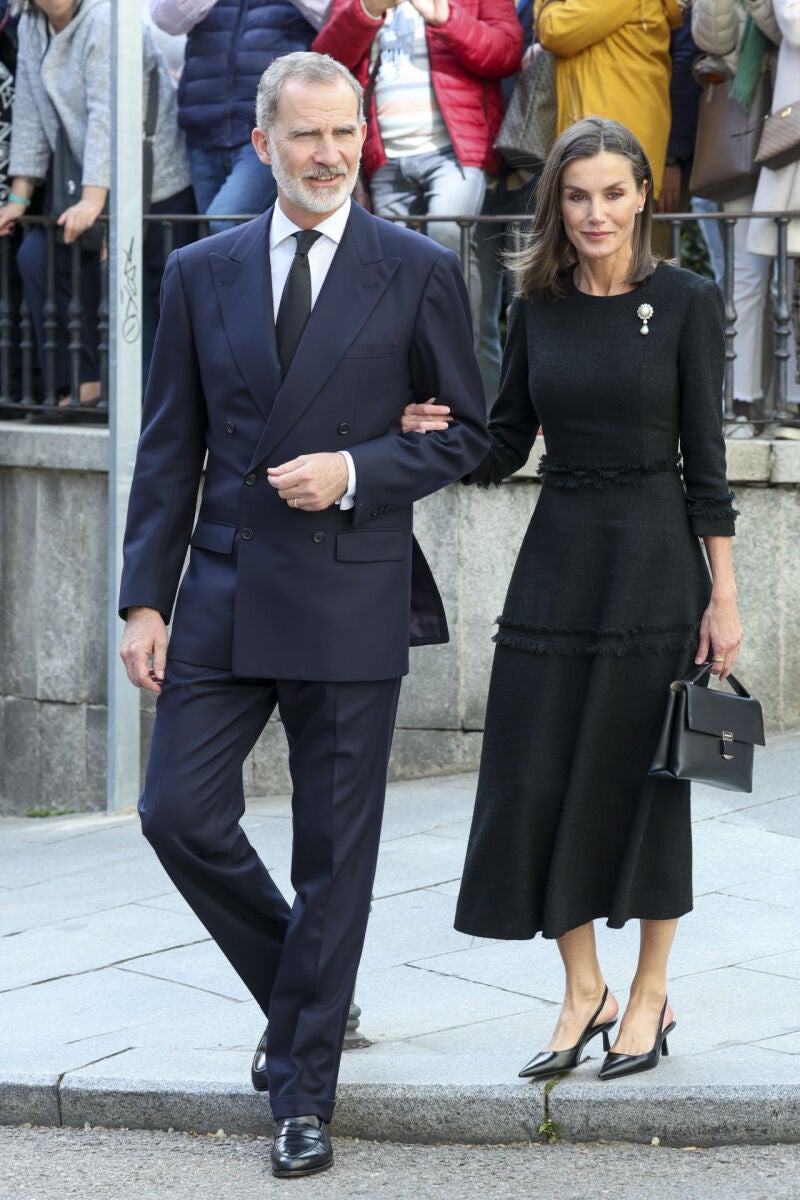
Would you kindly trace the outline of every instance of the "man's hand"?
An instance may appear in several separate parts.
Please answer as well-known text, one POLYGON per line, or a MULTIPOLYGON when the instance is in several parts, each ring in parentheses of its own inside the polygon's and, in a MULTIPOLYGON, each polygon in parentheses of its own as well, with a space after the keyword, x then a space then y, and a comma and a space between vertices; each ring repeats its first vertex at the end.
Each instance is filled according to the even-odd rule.
POLYGON ((307 455, 302 455, 284 464, 268 468, 268 482, 278 491, 279 495, 290 507, 312 512, 321 511, 329 507, 346 493, 348 481, 348 468, 346 458, 338 452, 325 452, 307 455))
POLYGON ((450 12, 449 0, 410 0, 413 6, 423 18, 426 24, 436 27, 444 24, 448 19, 450 12))
POLYGON ((146 607, 129 607, 121 644, 120 653, 130 680, 134 686, 160 694, 166 664, 167 634, 163 618, 157 610, 146 607))
POLYGON ((682 178, 681 167, 677 164, 665 165, 661 190, 656 206, 656 211, 663 213, 677 212, 679 208, 682 178))

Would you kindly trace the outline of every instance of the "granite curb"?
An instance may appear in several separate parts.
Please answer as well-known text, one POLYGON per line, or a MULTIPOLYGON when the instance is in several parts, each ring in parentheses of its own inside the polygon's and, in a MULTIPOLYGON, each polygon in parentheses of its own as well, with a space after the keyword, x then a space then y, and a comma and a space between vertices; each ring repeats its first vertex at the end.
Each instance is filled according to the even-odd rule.
MULTIPOLYGON (((341 1084, 332 1133, 341 1137, 402 1143, 507 1144, 537 1141, 549 1135, 570 1142, 619 1141, 684 1146, 750 1145, 800 1142, 800 1083, 672 1086, 627 1082, 624 1089, 572 1084, 563 1079, 552 1085, 431 1085, 341 1084)), ((274 1128, 266 1097, 255 1095, 248 1086, 231 1082, 187 1080, 183 1085, 148 1079, 126 1080, 82 1075, 78 1078, 8 1074, 0 1079, 0 1124, 176 1130, 207 1134, 264 1135, 274 1128)))

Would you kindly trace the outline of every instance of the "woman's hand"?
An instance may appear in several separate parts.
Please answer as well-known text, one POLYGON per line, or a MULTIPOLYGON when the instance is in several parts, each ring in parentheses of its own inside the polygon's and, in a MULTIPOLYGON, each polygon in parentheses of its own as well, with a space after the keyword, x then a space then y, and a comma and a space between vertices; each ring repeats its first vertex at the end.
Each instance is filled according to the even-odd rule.
POLYGON ((57 220, 57 225, 63 228, 64 234, 64 243, 69 244, 78 239, 81 234, 93 226, 101 212, 103 205, 91 200, 84 198, 65 210, 57 220))
POLYGON ((695 662, 699 665, 710 658, 714 660, 710 673, 719 675, 722 680, 726 679, 731 672, 737 658, 743 636, 743 631, 738 612, 735 596, 717 596, 713 590, 711 600, 701 622, 699 644, 695 662))
POLYGON ((389 9, 397 7, 401 0, 362 0, 363 6, 369 15, 376 19, 381 19, 389 9))
POLYGON ((443 25, 448 19, 450 12, 449 0, 410 0, 413 6, 423 18, 426 24, 436 27, 443 25))
POLYGON ((408 404, 402 413, 401 424, 403 433, 416 432, 426 433, 432 431, 447 429, 453 420, 448 406, 438 404, 433 400, 420 404, 408 404))
POLYGON ((0 236, 6 236, 12 232, 17 219, 25 214, 27 206, 21 203, 14 202, 10 202, 0 208, 0 236))

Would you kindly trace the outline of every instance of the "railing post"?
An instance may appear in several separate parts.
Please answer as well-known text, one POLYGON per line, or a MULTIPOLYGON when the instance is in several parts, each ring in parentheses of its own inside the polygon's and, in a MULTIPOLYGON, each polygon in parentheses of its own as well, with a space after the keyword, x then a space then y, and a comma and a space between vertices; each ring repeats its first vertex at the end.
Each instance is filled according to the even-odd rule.
POLYGON ((775 375, 773 417, 779 420, 786 416, 788 362, 790 357, 789 342, 791 331, 791 311, 788 290, 787 241, 789 217, 776 217, 777 247, 777 276, 776 299, 774 312, 775 352, 775 375))
POLYGON ((50 222, 45 226, 46 248, 46 293, 42 313, 44 341, 43 351, 44 367, 44 406, 48 408, 57 407, 57 388, 56 371, 58 340, 58 316, 56 296, 56 235, 55 226, 50 222))
POLYGON ((0 240, 0 404, 9 405, 14 401, 11 392, 11 353, 13 348, 12 331, 13 327, 10 292, 10 263, 9 238, 5 237, 0 240))
MULTIPOLYGON (((471 259, 471 245, 472 223, 459 222, 460 230, 460 253, 462 272, 466 281, 469 282, 470 277, 471 259)), ((474 314, 474 318, 477 320, 478 314, 474 314)))
POLYGON ((101 256, 100 271, 100 297, 97 316, 98 342, 98 355, 101 389, 101 397, 98 409, 107 411, 109 406, 109 260, 106 241, 106 252, 101 256))
POLYGON ((71 244, 71 293, 68 308, 68 351, 70 363, 71 404, 79 412, 80 398, 80 384, 83 319, 83 309, 81 291, 82 259, 79 239, 71 244))
POLYGON ((344 1050, 368 1047, 371 1043, 364 1035, 359 1032, 361 1009, 356 1002, 354 991, 350 1005, 343 1046, 344 1050))
POLYGON ((724 387, 724 411, 727 416, 732 416, 734 393, 734 361, 737 356, 734 347, 736 332, 737 314, 734 302, 734 241, 735 227, 737 222, 735 217, 726 217, 722 219, 725 268, 724 293, 725 309, 725 339, 726 345, 724 387))
POLYGON ((107 649, 108 714, 107 733, 107 811, 114 812, 135 805, 139 790, 140 756, 140 716, 139 693, 129 683, 118 652, 120 626, 117 614, 117 597, 122 560, 122 543, 141 415, 142 299, 142 139, 143 135, 142 26, 141 0, 118 0, 112 7, 112 130, 111 219, 109 249, 110 352, 109 357, 110 410, 109 415, 109 512, 107 649))
POLYGON ((32 319, 28 305, 23 294, 20 305, 19 315, 20 329, 20 348, 22 387, 22 393, 20 399, 21 408, 32 409, 36 402, 33 392, 33 366, 35 347, 32 319))

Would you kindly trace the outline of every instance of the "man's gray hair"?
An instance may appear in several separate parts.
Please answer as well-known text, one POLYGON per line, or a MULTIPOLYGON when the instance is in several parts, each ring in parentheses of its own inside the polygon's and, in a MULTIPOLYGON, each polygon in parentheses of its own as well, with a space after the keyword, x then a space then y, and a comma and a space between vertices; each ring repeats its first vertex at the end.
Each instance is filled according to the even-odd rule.
POLYGON ((256 126, 268 135, 275 122, 282 87, 288 79, 298 79, 304 83, 331 85, 343 78, 352 89, 356 98, 358 112, 357 121, 360 126, 364 121, 363 90, 360 84, 346 67, 328 55, 302 51, 288 54, 275 59, 261 76, 256 95, 256 126))

